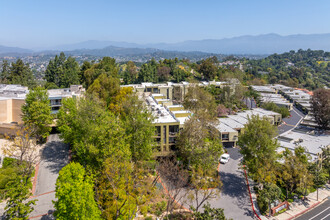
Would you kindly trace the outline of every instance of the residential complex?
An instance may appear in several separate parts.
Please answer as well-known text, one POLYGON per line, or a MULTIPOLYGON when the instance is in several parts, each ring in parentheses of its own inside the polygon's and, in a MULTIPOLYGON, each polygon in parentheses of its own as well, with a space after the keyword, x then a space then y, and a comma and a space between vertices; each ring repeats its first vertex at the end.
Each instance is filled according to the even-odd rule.
MULTIPOLYGON (((29 92, 28 88, 20 85, 12 85, 0 84, 0 134, 15 135, 18 125, 22 123, 21 112, 21 106, 25 104, 25 100, 26 96, 29 92)), ((83 94, 85 90, 81 85, 73 85, 69 88, 59 89, 54 89, 48 90, 49 97, 51 109, 53 114, 57 113, 61 104, 62 99, 68 97, 77 97, 83 94)))
POLYGON ((156 84, 147 82, 139 84, 135 84, 123 85, 120 87, 129 87, 133 88, 133 91, 141 93, 148 92, 155 94, 163 94, 166 99, 170 99, 171 100, 175 103, 181 103, 184 99, 185 96, 188 92, 188 88, 192 86, 199 86, 203 87, 211 85, 214 85, 215 87, 222 88, 226 87, 230 88, 231 94, 235 91, 237 85, 241 85, 240 84, 239 80, 235 79, 231 79, 228 81, 224 81, 220 82, 212 81, 208 82, 192 83, 185 82, 177 83, 168 82, 166 83, 156 84))

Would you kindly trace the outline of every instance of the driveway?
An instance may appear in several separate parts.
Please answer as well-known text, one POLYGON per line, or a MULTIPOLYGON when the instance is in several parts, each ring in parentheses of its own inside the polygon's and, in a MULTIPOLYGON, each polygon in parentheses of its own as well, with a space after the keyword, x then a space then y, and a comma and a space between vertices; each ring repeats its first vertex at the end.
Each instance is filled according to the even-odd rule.
POLYGON ((294 109, 290 111, 291 116, 287 117, 289 118, 285 118, 282 120, 283 122, 278 128, 278 133, 279 135, 284 133, 288 131, 293 129, 294 128, 299 124, 301 120, 305 115, 301 112, 295 107, 292 108, 294 109))
POLYGON ((223 184, 220 196, 216 201, 212 201, 210 202, 213 207, 222 208, 224 209, 225 216, 228 218, 239 219, 253 219, 253 214, 250 201, 247 187, 243 171, 239 166, 241 155, 238 148, 226 148, 231 158, 228 163, 220 165, 220 178, 223 184))
POLYGON ((41 161, 39 165, 38 175, 37 177, 36 188, 33 199, 38 199, 34 208, 36 209, 29 215, 34 219, 47 219, 46 215, 45 217, 40 216, 51 212, 55 209, 52 203, 52 200, 55 200, 55 185, 59 172, 68 162, 69 149, 67 145, 62 142, 59 138, 58 134, 53 134, 49 136, 48 140, 43 149, 41 155, 41 161))

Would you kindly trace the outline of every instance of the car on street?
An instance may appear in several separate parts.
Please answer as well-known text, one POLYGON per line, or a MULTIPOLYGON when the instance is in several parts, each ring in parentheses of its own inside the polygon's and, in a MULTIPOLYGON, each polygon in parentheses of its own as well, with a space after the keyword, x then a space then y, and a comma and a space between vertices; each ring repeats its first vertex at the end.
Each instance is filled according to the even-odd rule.
POLYGON ((230 158, 230 155, 227 153, 221 155, 219 160, 220 162, 220 163, 224 164, 228 162, 230 158))

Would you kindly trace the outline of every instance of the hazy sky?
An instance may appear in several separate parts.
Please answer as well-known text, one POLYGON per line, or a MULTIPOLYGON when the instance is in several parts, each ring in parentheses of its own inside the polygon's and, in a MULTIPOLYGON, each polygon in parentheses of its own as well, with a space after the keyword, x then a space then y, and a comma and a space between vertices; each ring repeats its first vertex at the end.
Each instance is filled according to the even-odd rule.
POLYGON ((195 0, 118 0, 114 1, 110 0, 0 0, 0 45, 25 47, 29 48, 44 47, 79 42, 87 40, 103 40, 124 41, 138 43, 176 42, 188 40, 215 39, 245 35, 255 35, 273 33, 284 35, 297 34, 330 33, 330 0, 324 0, 195 0))

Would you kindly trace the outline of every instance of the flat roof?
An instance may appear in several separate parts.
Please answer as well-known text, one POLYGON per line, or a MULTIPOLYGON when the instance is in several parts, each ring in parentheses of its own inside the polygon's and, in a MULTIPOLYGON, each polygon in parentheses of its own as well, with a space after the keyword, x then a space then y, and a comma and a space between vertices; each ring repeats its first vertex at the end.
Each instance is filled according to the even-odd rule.
POLYGON ((220 132, 234 132, 238 134, 238 131, 223 123, 219 123, 216 127, 220 132))
POLYGON ((281 146, 289 149, 293 150, 299 146, 306 148, 306 149, 309 154, 313 154, 316 155, 322 151, 320 147, 329 146, 330 144, 330 135, 324 134, 312 134, 314 133, 309 131, 304 132, 296 130, 292 130, 283 134, 278 137, 278 140, 281 146))
POLYGON ((221 121, 219 122, 227 125, 234 129, 239 129, 244 128, 245 125, 237 121, 232 118, 220 118, 217 120, 221 121))

